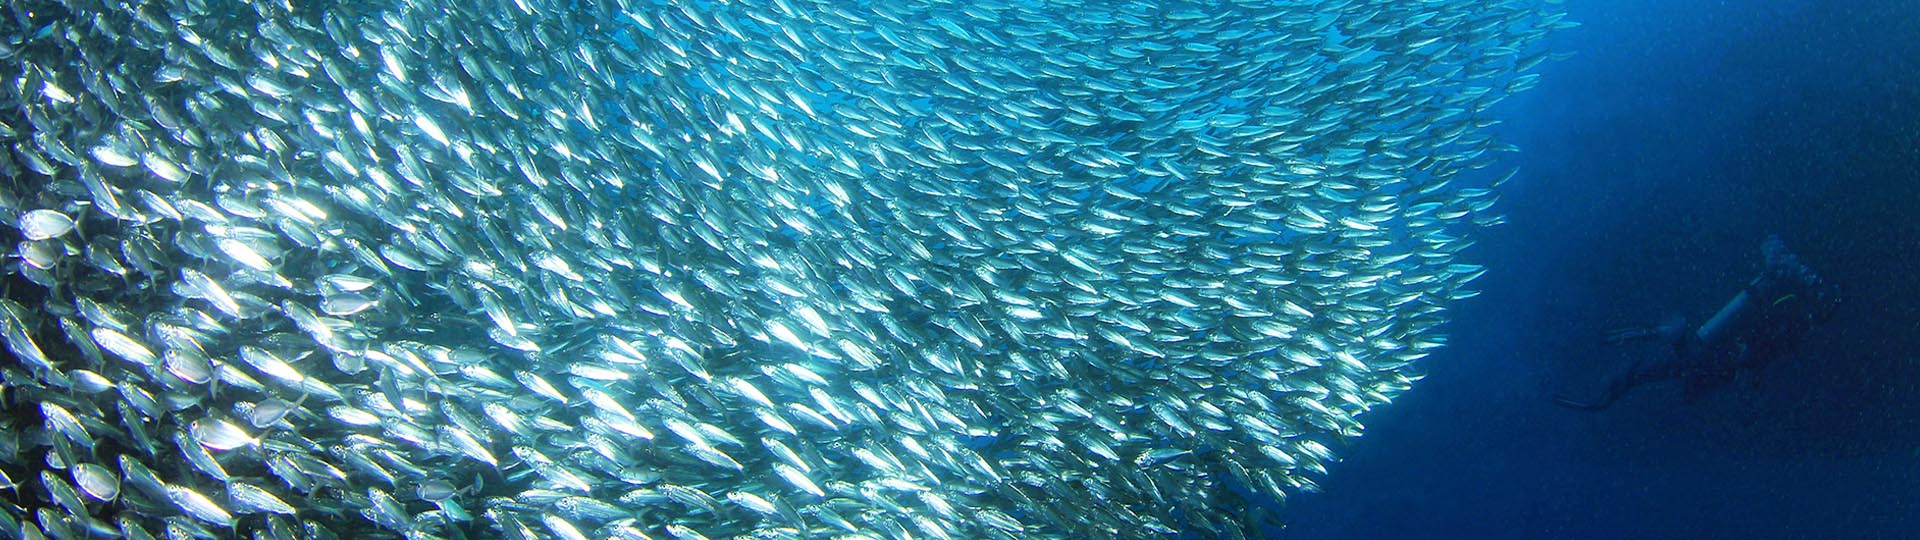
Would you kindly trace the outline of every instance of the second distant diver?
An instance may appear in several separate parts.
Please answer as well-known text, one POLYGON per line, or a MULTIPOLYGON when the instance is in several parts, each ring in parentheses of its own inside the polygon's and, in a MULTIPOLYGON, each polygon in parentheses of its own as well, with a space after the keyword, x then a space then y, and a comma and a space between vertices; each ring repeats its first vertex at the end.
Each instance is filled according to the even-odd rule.
POLYGON ((1622 329, 1608 334, 1604 341, 1614 344, 1659 339, 1671 345, 1671 353, 1644 358, 1623 366, 1609 373, 1599 394, 1584 401, 1563 395, 1555 397, 1556 403, 1573 409, 1598 410, 1607 408, 1628 391, 1642 384, 1677 379, 1682 382, 1686 399, 1691 400, 1728 384, 1742 371, 1758 373, 1772 363, 1793 354, 1809 329, 1830 319, 1839 301, 1834 289, 1790 253, 1778 237, 1769 237, 1761 246, 1765 269, 1708 320, 1695 328, 1676 318, 1658 326, 1622 329))

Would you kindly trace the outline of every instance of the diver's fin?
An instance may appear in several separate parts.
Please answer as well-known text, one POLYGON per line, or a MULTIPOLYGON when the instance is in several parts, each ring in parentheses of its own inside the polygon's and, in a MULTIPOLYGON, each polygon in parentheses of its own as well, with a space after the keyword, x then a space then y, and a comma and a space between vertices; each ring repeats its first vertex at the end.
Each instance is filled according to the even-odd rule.
POLYGON ((1611 344, 1617 344, 1648 339, 1660 334, 1659 328, 1639 327, 1630 327, 1609 331, 1603 338, 1604 343, 1611 344))

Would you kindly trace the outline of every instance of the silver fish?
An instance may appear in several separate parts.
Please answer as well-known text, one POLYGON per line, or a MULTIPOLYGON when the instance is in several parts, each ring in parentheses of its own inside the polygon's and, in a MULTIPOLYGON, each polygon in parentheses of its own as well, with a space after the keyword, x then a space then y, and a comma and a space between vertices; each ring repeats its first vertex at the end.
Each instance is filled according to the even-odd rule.
POLYGON ((17 221, 16 225, 27 240, 33 241, 45 240, 62 236, 74 228, 75 222, 65 214, 54 210, 42 209, 27 212, 21 215, 17 221))
POLYGON ((20 237, 0 324, 15 365, 0 365, 6 387, 42 419, 0 428, 24 447, 5 463, 53 486, 17 502, 45 511, 0 516, 69 537, 124 536, 645 538, 1065 538, 1244 537, 1265 527, 1259 500, 1309 491, 1370 412, 1411 387, 1456 304, 1488 270, 1462 254, 1478 229, 1498 223, 1499 184, 1482 176, 1508 147, 1490 136, 1490 106, 1538 84, 1546 34, 1569 25, 1555 0, 1311 0, 1300 2, 909 0, 858 5, 820 0, 550 2, 518 0, 372 2, 306 14, 281 1, 169 0, 135 6, 20 0, 0 17, 24 39, 0 54, 2 138, 22 168, 0 205, 20 237), (100 440, 126 442, 117 474, 91 463, 100 440))

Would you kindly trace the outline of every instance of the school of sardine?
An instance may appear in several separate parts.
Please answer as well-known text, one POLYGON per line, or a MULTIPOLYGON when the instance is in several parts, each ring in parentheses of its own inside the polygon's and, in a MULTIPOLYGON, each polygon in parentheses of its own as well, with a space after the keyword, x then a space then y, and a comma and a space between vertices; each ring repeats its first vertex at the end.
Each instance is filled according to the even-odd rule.
POLYGON ((274 0, 13 0, 0 10, 1 239, 8 248, 0 323, 10 360, 0 364, 0 538, 800 539, 1243 538, 1272 532, 1277 502, 1313 487, 1369 411, 1410 388, 1480 267, 1456 258, 1478 228, 1499 222, 1491 105, 1536 83, 1545 35, 1569 24, 1555 0, 884 0, 420 0, 345 2, 274 0))

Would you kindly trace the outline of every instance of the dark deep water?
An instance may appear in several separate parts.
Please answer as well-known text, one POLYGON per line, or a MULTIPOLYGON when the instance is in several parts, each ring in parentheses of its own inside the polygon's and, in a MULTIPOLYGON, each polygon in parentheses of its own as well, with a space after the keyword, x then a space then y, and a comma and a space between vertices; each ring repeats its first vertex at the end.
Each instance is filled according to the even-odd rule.
POLYGON ((1289 501, 1287 539, 1458 538, 1646 539, 1912 538, 1920 537, 1920 270, 1920 1, 1773 0, 1706 2, 1632 0, 1569 3, 1579 27, 1556 37, 1557 49, 1578 55, 1547 66, 1542 86, 1506 103, 1505 136, 1524 151, 1509 161, 1522 168, 1500 201, 1511 223, 1483 234, 1472 253, 1493 269, 1478 282, 1486 292, 1457 311, 1453 347, 1432 359, 1425 384, 1367 420, 1369 429, 1315 493, 1289 501), (1604 347, 1597 336, 1612 328, 1654 322, 1676 312, 1698 322, 1734 294, 1759 268, 1758 245, 1768 233, 1779 233, 1806 262, 1842 288, 1846 303, 1832 322, 1810 334, 1798 359, 1773 367, 1757 385, 1740 384, 1688 405, 1672 383, 1639 388, 1606 413, 1582 413, 1554 408, 1548 398, 1561 389, 1587 393, 1605 366, 1659 350, 1655 346, 1604 347))

